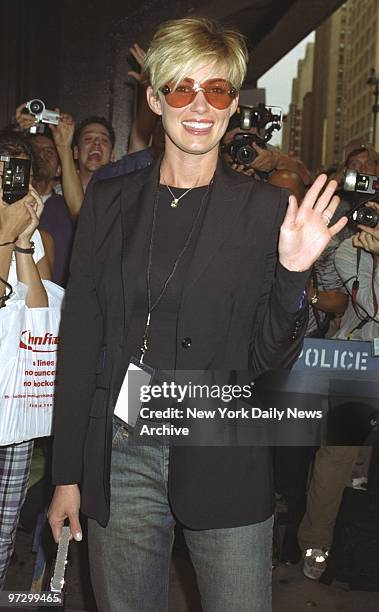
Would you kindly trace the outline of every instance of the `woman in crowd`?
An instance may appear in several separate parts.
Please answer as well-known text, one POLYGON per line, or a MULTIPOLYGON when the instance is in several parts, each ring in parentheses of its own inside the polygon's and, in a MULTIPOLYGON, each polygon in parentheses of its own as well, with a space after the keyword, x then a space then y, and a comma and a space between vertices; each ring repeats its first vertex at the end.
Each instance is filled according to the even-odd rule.
MULTIPOLYGON (((48 299, 41 279, 50 279, 50 268, 40 234, 36 231, 43 208, 42 202, 35 190, 31 186, 28 194, 20 200, 10 205, 2 200, 2 187, 0 189, 0 338, 8 332, 1 324, 2 310, 10 307, 15 300, 24 302, 19 307, 37 308, 48 306, 48 299), (15 291, 17 283, 25 284, 26 292, 15 291)), ((3 588, 7 570, 12 555, 19 515, 26 493, 33 447, 33 440, 0 447, 0 589, 3 588)), ((26 141, 18 135, 3 132, 0 136, 0 155, 27 159, 31 159, 31 151, 26 141)), ((5 425, 0 411, 0 428, 5 425)), ((3 173, 3 162, 0 162, 0 172, 1 178, 3 173)), ((4 349, 0 340, 0 351, 4 349)))

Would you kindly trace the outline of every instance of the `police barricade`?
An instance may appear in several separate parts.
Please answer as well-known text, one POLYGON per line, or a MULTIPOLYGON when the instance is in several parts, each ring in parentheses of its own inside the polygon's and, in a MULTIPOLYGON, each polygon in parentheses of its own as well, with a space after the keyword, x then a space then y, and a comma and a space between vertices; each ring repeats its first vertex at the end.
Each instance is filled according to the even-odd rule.
POLYGON ((129 405, 137 407, 137 421, 133 425, 133 441, 145 444, 157 437, 166 443, 188 446, 268 446, 336 444, 360 444, 366 439, 376 413, 379 394, 378 359, 371 355, 371 343, 339 340, 305 339, 303 349, 292 370, 271 371, 252 381, 248 371, 196 371, 164 372, 161 382, 154 374, 153 384, 147 385, 140 372, 132 372, 136 380, 131 379, 128 391, 129 405))
POLYGON ((372 356, 372 343, 365 341, 354 341, 325 339, 305 338, 303 348, 296 363, 293 368, 294 371, 303 371, 309 369, 322 372, 335 370, 361 372, 378 372, 379 366, 379 357, 372 356))
POLYGON ((376 424, 378 409, 379 387, 379 358, 373 355, 373 342, 306 338, 298 359, 289 373, 272 373, 267 376, 268 384, 277 391, 263 395, 266 404, 267 398, 284 413, 280 428, 274 420, 274 425, 265 429, 269 432, 269 442, 278 445, 317 445, 322 443, 332 445, 352 445, 364 443, 376 424))

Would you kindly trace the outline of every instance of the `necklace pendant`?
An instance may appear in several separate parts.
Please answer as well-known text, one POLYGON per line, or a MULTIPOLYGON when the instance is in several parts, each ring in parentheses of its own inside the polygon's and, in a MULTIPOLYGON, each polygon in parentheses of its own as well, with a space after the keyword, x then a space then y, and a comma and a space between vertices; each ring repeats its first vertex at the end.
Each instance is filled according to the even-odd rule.
POLYGON ((177 208, 178 204, 178 201, 180 201, 176 198, 174 198, 171 202, 171 207, 173 208, 177 208))

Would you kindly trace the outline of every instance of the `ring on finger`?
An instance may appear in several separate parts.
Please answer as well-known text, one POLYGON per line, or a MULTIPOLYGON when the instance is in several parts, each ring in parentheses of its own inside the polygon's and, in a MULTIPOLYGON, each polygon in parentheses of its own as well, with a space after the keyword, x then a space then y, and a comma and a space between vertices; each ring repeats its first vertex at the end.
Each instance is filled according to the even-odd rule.
POLYGON ((331 217, 328 213, 324 211, 321 216, 325 219, 326 226, 330 225, 331 217))

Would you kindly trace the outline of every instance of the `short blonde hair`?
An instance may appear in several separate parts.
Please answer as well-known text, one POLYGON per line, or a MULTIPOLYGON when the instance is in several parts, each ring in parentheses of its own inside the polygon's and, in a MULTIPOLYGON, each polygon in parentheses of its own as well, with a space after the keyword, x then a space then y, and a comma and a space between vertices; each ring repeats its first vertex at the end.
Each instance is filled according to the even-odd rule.
POLYGON ((225 28, 215 21, 205 18, 185 18, 176 20, 170 20, 160 25, 153 38, 146 55, 144 67, 155 95, 169 81, 174 81, 175 86, 192 72, 201 66, 213 63, 213 67, 208 77, 218 76, 221 68, 226 69, 227 79, 236 89, 240 89, 246 74, 248 57, 248 53, 244 37, 241 33, 233 29, 225 28))

